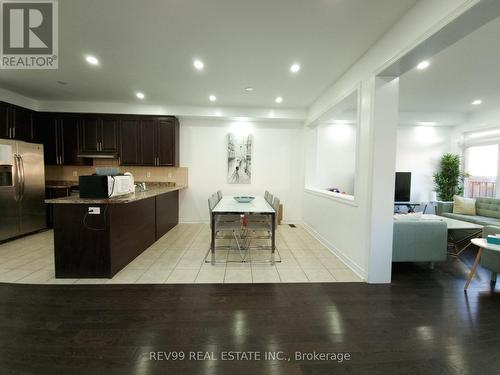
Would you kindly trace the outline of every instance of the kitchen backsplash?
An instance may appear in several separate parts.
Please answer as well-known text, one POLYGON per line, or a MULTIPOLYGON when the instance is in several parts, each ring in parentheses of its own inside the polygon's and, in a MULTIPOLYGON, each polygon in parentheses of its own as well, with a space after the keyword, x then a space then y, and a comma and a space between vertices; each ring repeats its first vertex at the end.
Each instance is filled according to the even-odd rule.
POLYGON ((136 182, 174 182, 178 185, 188 185, 188 168, 178 167, 126 167, 118 165, 118 160, 110 159, 93 159, 93 166, 45 166, 45 177, 46 181, 77 181, 80 175, 89 175, 95 173, 95 167, 118 167, 121 173, 128 172, 132 173, 136 182))

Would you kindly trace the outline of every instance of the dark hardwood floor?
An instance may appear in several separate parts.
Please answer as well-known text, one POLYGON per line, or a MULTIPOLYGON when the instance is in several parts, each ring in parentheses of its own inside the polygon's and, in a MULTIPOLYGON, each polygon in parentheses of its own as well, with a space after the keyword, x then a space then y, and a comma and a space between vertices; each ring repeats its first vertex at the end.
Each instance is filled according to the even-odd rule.
MULTIPOLYGON (((371 285, 360 283, 306 284, 208 285, 114 285, 49 286, 0 284, 0 374, 253 374, 476 374, 495 374, 500 372, 500 292, 489 288, 489 273, 482 269, 466 295, 463 286, 468 268, 463 262, 451 259, 431 270, 424 264, 399 264, 394 266, 392 285, 371 285), (282 351, 293 358, 289 361, 221 361, 221 351, 282 351), (214 352, 219 360, 150 361, 150 351, 214 352), (349 352, 352 358, 341 363, 333 361, 296 361, 292 355, 296 352, 349 352)), ((465 263, 471 263, 473 251, 465 256, 465 263)))

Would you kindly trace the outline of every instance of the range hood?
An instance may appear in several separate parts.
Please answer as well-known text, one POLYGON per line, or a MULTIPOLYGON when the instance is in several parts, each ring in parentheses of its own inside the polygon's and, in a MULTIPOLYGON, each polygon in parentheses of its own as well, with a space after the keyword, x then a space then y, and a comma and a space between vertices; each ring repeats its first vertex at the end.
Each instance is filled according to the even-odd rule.
POLYGON ((77 157, 84 158, 88 158, 107 159, 118 159, 118 155, 116 152, 106 153, 102 152, 88 153, 83 153, 81 152, 77 154, 77 157))

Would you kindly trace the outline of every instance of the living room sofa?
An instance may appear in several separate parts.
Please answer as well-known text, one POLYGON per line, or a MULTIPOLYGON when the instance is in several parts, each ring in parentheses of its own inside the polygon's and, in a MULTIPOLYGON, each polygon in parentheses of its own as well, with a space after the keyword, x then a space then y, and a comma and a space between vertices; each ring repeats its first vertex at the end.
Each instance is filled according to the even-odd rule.
POLYGON ((447 257, 447 225, 444 221, 434 220, 394 220, 393 243, 393 262, 430 262, 445 261, 447 257))
POLYGON ((446 217, 458 220, 465 221, 480 225, 487 226, 487 225, 500 226, 500 199, 479 197, 480 198, 476 198, 476 215, 471 215, 457 214, 453 213, 453 202, 438 202, 437 207, 437 214, 446 217))

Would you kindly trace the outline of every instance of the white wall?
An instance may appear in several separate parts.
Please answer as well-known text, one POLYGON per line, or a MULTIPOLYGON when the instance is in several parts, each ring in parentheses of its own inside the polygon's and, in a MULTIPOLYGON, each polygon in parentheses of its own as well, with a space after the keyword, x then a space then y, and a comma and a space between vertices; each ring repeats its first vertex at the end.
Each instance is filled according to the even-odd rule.
POLYGON ((33 110, 38 110, 38 105, 37 101, 22 95, 13 92, 2 88, 0 88, 0 101, 16 105, 27 108, 33 110))
POLYGON ((430 201, 430 192, 434 191, 433 175, 436 171, 441 157, 443 154, 451 151, 451 136, 453 131, 453 127, 412 126, 400 126, 397 131, 396 171, 407 172, 412 172, 411 193, 411 201, 416 202, 430 201))
POLYGON ((317 137, 316 178, 313 186, 319 189, 337 188, 350 195, 354 195, 356 156, 356 140, 357 126, 350 124, 334 124, 330 125, 320 126, 317 129, 317 137))
MULTIPOLYGON (((387 262, 369 262, 369 258, 386 257, 388 252, 379 253, 375 250, 377 245, 372 239, 373 223, 377 216, 372 214, 372 201, 378 199, 374 194, 373 185, 377 178, 373 162, 374 149, 386 147, 386 152, 396 154, 396 142, 392 143, 384 139, 375 140, 374 134, 377 130, 374 125, 375 75, 390 65, 427 38, 475 4, 478 0, 421 0, 395 25, 336 82, 319 98, 314 102, 309 111, 307 124, 313 122, 337 103, 361 83, 361 103, 360 112, 358 170, 356 177, 355 196, 355 204, 322 196, 306 190, 304 194, 304 222, 307 227, 347 261, 350 266, 369 282, 387 282, 387 277, 378 277, 383 273, 387 273, 387 262), (380 264, 380 272, 368 268, 372 264, 375 268, 380 264)), ((392 191, 394 182, 390 179, 381 183, 386 183, 386 188, 392 191)), ((392 225, 383 228, 385 237, 392 233, 392 225)), ((394 165, 389 165, 385 167, 394 170, 394 165)))
MULTIPOLYGON (((480 131, 487 131, 500 129, 500 109, 495 110, 481 111, 474 112, 469 114, 465 123, 454 128, 451 137, 451 150, 455 153, 461 154, 462 152, 464 140, 462 137, 464 133, 480 131)), ((472 144, 482 144, 494 141, 500 141, 500 135, 486 135, 483 137, 476 138, 471 140, 467 140, 467 143, 472 144)))
POLYGON ((284 206, 284 220, 290 222, 300 222, 302 217, 300 200, 303 184, 303 130, 300 123, 294 122, 266 123, 240 123, 223 120, 186 119, 180 118, 180 166, 189 168, 189 188, 180 194, 180 221, 185 222, 208 221, 208 196, 221 188, 224 194, 246 194, 263 195, 266 189, 279 197, 284 206), (227 184, 227 132, 246 128, 252 132, 254 137, 252 175, 252 183, 248 185, 227 184))

